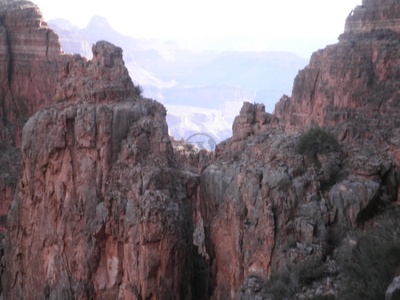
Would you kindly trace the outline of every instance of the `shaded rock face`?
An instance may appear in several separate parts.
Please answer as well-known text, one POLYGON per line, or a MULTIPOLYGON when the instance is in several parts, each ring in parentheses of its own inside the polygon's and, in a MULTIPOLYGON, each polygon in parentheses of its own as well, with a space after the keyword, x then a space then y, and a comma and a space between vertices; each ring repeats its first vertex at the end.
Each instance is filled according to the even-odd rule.
POLYGON ((15 191, 21 170, 21 159, 20 150, 13 146, 6 143, 0 143, 0 232, 3 233, 6 231, 6 221, 9 210, 15 191))
MULTIPOLYGON (((4 68, 0 68, 1 86, 2 140, 21 144, 22 166, 7 166, 8 171, 0 170, 0 196, 12 197, 5 182, 14 189, 16 179, 8 170, 22 171, 7 222, 8 232, 4 240, 5 264, 1 280, 4 299, 264 299, 264 278, 280 270, 290 270, 300 262, 312 259, 329 262, 334 240, 340 240, 352 229, 361 226, 373 215, 378 204, 395 202, 398 198, 398 165, 400 154, 398 145, 397 68, 398 63, 397 32, 394 27, 378 29, 391 16, 388 9, 380 9, 379 1, 366 1, 349 16, 346 29, 338 44, 315 53, 308 67, 296 77, 292 98, 285 96, 277 105, 275 115, 266 113, 263 105, 245 103, 233 124, 233 137, 218 145, 214 154, 195 150, 186 145, 171 145, 162 105, 139 97, 123 65, 121 49, 106 42, 100 42, 93 46, 93 60, 89 61, 78 56, 61 55, 58 42, 52 42, 53 33, 43 24, 36 6, 26 1, 4 1, 0 3, 1 29, 7 37, 0 51, 4 68), (337 152, 319 153, 313 160, 295 151, 299 135, 296 131, 312 123, 334 127, 343 144, 337 152), (18 143, 18 118, 30 115, 18 143), (37 86, 37 73, 45 70, 43 90, 37 86), (43 33, 48 35, 46 47, 40 47, 43 33), (368 30, 369 19, 378 21, 368 30), (28 98, 29 85, 33 92, 28 98)), ((335 267, 328 281, 341 284, 335 267)), ((2 151, 10 157, 12 150, 8 145, 2 151)), ((325 284, 323 293, 332 291, 325 284)))
POLYGON ((211 299, 255 299, 256 295, 263 287, 263 280, 279 270, 290 269, 301 261, 311 257, 322 259, 328 257, 333 238, 339 240, 351 229, 357 227, 365 221, 375 209, 374 205, 383 199, 396 201, 396 193, 389 192, 398 189, 394 173, 395 168, 390 157, 377 151, 364 151, 354 146, 343 146, 340 151, 319 155, 316 163, 296 153, 295 148, 299 134, 288 134, 277 128, 273 117, 263 112, 262 106, 245 103, 233 126, 235 135, 229 140, 219 145, 216 158, 201 174, 199 218, 202 219, 194 227, 203 225, 205 250, 204 259, 209 262, 210 279, 208 283, 211 299), (261 122, 257 115, 265 116, 261 122))
POLYGON ((2 278, 2 290, 6 299, 191 299, 191 204, 187 196, 192 180, 177 169, 165 119, 166 111, 162 105, 139 97, 122 60, 122 50, 107 42, 98 42, 93 47, 93 59, 89 61, 77 55, 69 56, 61 53, 57 36, 43 23, 38 8, 28 1, 1 1, 0 6, 1 42, 0 95, 1 123, 2 159, 9 159, 10 144, 21 145, 22 167, 17 164, 0 171, 0 190, 4 206, 10 198, 14 198, 9 214, 4 248, 6 265, 2 278), (20 167, 23 173, 13 196, 20 167), (22 120, 31 116, 21 134, 22 120))
POLYGON ((190 299, 190 276, 189 272, 190 252, 190 204, 172 159, 172 148, 168 139, 164 108, 157 103, 135 101, 112 104, 78 104, 44 109, 35 114, 24 127, 22 150, 23 174, 9 216, 8 228, 9 234, 5 243, 7 267, 5 290, 7 299, 38 298, 56 299, 190 299))

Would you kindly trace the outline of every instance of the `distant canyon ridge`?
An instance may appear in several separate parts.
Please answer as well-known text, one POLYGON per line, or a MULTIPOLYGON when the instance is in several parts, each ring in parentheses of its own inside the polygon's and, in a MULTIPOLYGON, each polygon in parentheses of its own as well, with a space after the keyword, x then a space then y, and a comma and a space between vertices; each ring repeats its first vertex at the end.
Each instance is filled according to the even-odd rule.
POLYGON ((232 135, 231 123, 245 101, 263 103, 267 111, 272 112, 275 104, 283 94, 289 94, 292 88, 294 76, 307 64, 307 60, 289 52, 230 52, 218 53, 209 51, 197 53, 181 49, 177 43, 138 39, 123 35, 112 28, 105 17, 96 16, 91 19, 86 28, 80 29, 64 19, 54 19, 47 22, 59 36, 62 48, 65 53, 77 53, 90 59, 92 45, 101 40, 107 40, 122 48, 126 66, 134 83, 138 84, 143 88, 144 96, 157 100, 164 104, 167 109, 167 118, 170 134, 177 139, 186 139, 195 133, 205 133, 210 135, 218 142, 224 140, 232 135))

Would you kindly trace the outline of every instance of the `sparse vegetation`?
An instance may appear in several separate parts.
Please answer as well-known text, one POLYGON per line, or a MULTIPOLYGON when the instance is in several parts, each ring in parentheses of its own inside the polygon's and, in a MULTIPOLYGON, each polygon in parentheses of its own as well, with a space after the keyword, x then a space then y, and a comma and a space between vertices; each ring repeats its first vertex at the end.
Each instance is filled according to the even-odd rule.
POLYGON ((139 85, 134 85, 134 90, 136 94, 137 95, 141 97, 142 97, 143 92, 143 88, 139 85))
POLYGON ((316 126, 312 127, 301 135, 296 146, 296 151, 300 154, 305 155, 313 160, 317 160, 317 154, 324 154, 333 151, 337 151, 339 148, 339 144, 335 136, 331 133, 320 127, 316 126))
POLYGON ((308 258, 302 262, 294 266, 291 270, 287 270, 281 271, 271 275, 271 276, 266 283, 265 286, 266 293, 270 295, 274 300, 287 299, 293 299, 300 286, 305 286, 309 285, 315 281, 322 279, 325 275, 325 265, 321 258, 316 256, 313 256, 308 258))
POLYGON ((297 243, 294 237, 290 236, 291 237, 287 238, 286 242, 286 246, 285 249, 295 248, 297 244, 297 243))
POLYGON ((373 299, 374 300, 385 299, 385 291, 397 273, 400 267, 400 211, 398 209, 386 213, 380 220, 376 227, 366 232, 357 232, 354 239, 345 241, 338 251, 338 260, 344 275, 343 285, 338 298, 340 299, 363 300, 373 299))
POLYGON ((54 101, 57 103, 62 103, 66 102, 66 99, 64 98, 58 98, 54 101))
POLYGON ((294 271, 298 279, 298 282, 302 285, 308 285, 315 281, 320 279, 323 278, 325 270, 325 266, 323 261, 322 261, 320 257, 312 256, 306 259, 302 262, 297 265, 296 264, 295 271, 294 271))
POLYGON ((284 270, 274 274, 272 274, 266 283, 266 292, 271 296, 273 300, 288 299, 293 299, 295 295, 298 284, 297 279, 294 273, 292 273, 288 270, 284 270))

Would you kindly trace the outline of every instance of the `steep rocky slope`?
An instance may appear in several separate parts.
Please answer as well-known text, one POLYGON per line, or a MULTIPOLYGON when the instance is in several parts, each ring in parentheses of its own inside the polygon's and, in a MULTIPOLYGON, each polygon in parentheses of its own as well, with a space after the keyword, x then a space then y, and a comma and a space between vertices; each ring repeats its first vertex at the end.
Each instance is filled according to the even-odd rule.
MULTIPOLYGON (((277 105, 275 115, 266 113, 264 105, 245 103, 233 124, 233 137, 219 144, 213 154, 169 139, 165 108, 157 102, 140 97, 123 63, 121 49, 105 41, 93 45, 93 59, 89 61, 79 56, 63 55, 54 41, 55 52, 46 52, 48 48, 35 46, 40 40, 26 38, 30 32, 54 34, 42 22, 38 8, 28 1, 1 1, 0 18, 3 31, 11 37, 26 34, 17 45, 12 38, 3 41, 5 48, 14 50, 3 56, 3 63, 11 75, 3 74, 1 99, 3 142, 0 146, 1 161, 18 160, 19 153, 13 145, 21 147, 21 161, 0 170, 1 203, 13 200, 7 221, 1 282, 4 299, 302 299, 319 296, 344 298, 343 287, 348 280, 338 254, 355 255, 366 242, 356 231, 377 232, 381 210, 397 206, 399 172, 397 73, 397 14, 400 4, 395 1, 367 0, 348 17, 345 32, 338 43, 314 54, 309 65, 296 77, 292 97, 283 97, 277 105), (308 153, 300 153, 298 146, 308 125, 315 123, 326 128, 323 134, 335 133, 341 144, 316 146, 308 153), (44 65, 50 67, 42 74, 45 90, 39 90, 34 71, 44 65), (21 132, 18 118, 31 116, 21 132), (19 78, 19 63, 25 75, 19 78), (14 107, 25 107, 20 115, 14 107), (20 180, 15 183, 21 168, 20 180), (26 93, 32 87, 31 97, 26 93)), ((388 286, 395 296, 396 272, 390 271, 380 285, 380 298, 388 286)), ((394 258, 386 269, 400 267, 397 245, 386 252, 378 251, 374 253, 394 258)), ((379 276, 367 262, 356 278, 368 273, 379 276)), ((398 240, 397 224, 393 233, 385 236, 389 242, 398 240)), ((375 240, 366 247, 379 246, 381 240, 375 240)))
MULTIPOLYGON (((122 60, 122 50, 106 42, 99 42, 93 46, 93 59, 89 61, 77 55, 62 55, 57 36, 43 24, 38 7, 27 1, 2 1, 0 6, 2 31, 7 38, 2 39, 4 49, 1 102, 3 139, 5 144, 20 144, 18 119, 33 115, 25 125, 22 135, 22 173, 8 219, 8 233, 4 243, 6 266, 1 280, 5 299, 131 299, 190 298, 191 204, 186 195, 184 176, 176 167, 165 121, 166 109, 154 101, 140 98, 137 89, 132 83, 122 60)), ((13 193, 6 186, 14 187, 19 168, 13 174, 16 178, 1 176, 6 196, 1 205, 7 205, 13 193)), ((2 154, 10 153, 7 146, 2 154)))
POLYGON ((165 109, 156 102, 133 100, 116 103, 110 102, 103 104, 65 104, 43 109, 30 118, 23 131, 22 155, 23 173, 9 216, 8 228, 9 234, 5 243, 5 256, 7 263, 5 289, 6 299, 94 299, 131 299, 190 298, 190 222, 191 206, 181 179, 183 177, 174 166, 172 148, 168 138, 165 120, 165 109))
POLYGON ((293 132, 311 124, 336 127, 342 140, 370 139, 376 144, 380 144, 384 151, 388 150, 392 151, 396 162, 400 162, 398 133, 400 125, 398 117, 399 113, 399 106, 400 74, 398 69, 400 56, 399 47, 400 28, 398 16, 399 4, 395 1, 387 0, 379 1, 369 0, 356 7, 346 20, 345 32, 339 37, 339 42, 313 54, 309 64, 295 79, 291 97, 284 96, 276 106, 275 111, 276 116, 280 118, 286 129, 293 132))
MULTIPOLYGON (((243 107, 233 126, 234 134, 232 138, 218 146, 216 160, 201 173, 200 190, 201 204, 199 209, 205 233, 206 257, 210 257, 210 285, 213 289, 213 299, 227 299, 236 295, 243 283, 268 278, 271 274, 280 270, 292 270, 300 262, 311 259, 324 261, 331 256, 332 240, 341 240, 349 230, 356 228, 365 222, 376 209, 375 205, 384 200, 391 202, 396 200, 397 183, 395 177, 395 167, 389 155, 370 150, 364 150, 363 145, 355 146, 342 146, 341 150, 319 155, 316 161, 298 154, 296 150, 299 134, 287 134, 280 130, 278 120, 272 115, 265 113, 262 105, 254 105, 247 103, 243 107)), ((326 273, 333 285, 320 287, 323 293, 332 294, 336 293, 336 274, 326 273)))
MULTIPOLYGON (((41 14, 37 6, 28 1, 0 1, 0 60, 1 64, 0 73, 0 147, 6 149, 12 149, 14 157, 18 157, 19 150, 14 147, 20 147, 22 127, 29 117, 41 108, 57 102, 72 101, 98 102, 120 100, 135 96, 137 93, 123 64, 122 57, 122 50, 106 42, 99 42, 93 46, 94 59, 89 61, 77 55, 63 55, 61 51, 58 36, 43 22, 41 14)), ((12 159, 4 157, 8 166, 2 164, 0 183, 1 205, 0 216, 0 226, 4 227, 3 220, 7 212, 13 196, 19 173, 20 158, 12 159)))
POLYGON ((54 32, 50 30, 42 20, 39 10, 35 5, 27 1, 0 1, 0 8, 0 80, 1 84, 0 97, 0 114, 1 118, 0 127, 0 140, 19 142, 19 137, 14 137, 15 131, 20 131, 25 121, 39 108, 52 102, 57 78, 57 68, 56 57, 60 55, 60 44, 58 38, 54 32))

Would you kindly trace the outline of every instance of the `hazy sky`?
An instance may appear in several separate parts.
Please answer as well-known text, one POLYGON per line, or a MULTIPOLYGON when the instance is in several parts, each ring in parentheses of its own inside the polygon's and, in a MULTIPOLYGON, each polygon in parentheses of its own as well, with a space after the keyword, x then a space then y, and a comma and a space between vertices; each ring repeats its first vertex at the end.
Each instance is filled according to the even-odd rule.
POLYGON ((207 49, 228 50, 282 50, 299 49, 293 52, 307 55, 310 49, 316 50, 314 44, 323 43, 321 47, 327 43, 335 43, 339 34, 343 32, 346 17, 355 6, 361 4, 361 0, 279 0, 275 1, 261 0, 204 0, 200 1, 184 0, 143 0, 139 1, 115 0, 73 0, 65 1, 43 0, 32 0, 40 6, 45 20, 61 17, 69 20, 80 27, 85 27, 93 15, 100 15, 106 17, 114 28, 123 33, 138 38, 169 40, 177 40, 183 47, 201 50, 207 49))

